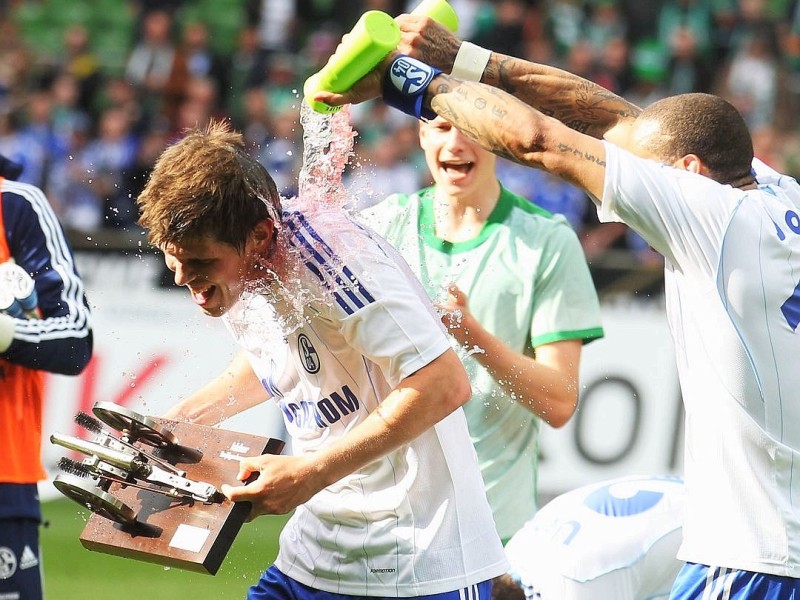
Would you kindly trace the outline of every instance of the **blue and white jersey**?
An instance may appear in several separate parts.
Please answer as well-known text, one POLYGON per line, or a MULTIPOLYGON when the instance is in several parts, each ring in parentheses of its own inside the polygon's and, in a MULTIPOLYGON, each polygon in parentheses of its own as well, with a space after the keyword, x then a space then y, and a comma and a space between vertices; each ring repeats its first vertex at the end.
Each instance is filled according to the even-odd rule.
POLYGON ((505 548, 513 576, 521 585, 531 600, 649 600, 668 597, 673 582, 682 565, 676 556, 681 536, 681 526, 685 492, 682 480, 675 477, 630 476, 584 486, 560 495, 549 502, 510 539, 505 548))
POLYGON ((794 179, 776 173, 757 160, 753 164, 759 184, 757 189, 745 191, 716 183, 708 178, 641 159, 606 143, 607 161, 605 188, 599 213, 602 220, 621 219, 643 236, 665 259, 667 314, 674 342, 686 416, 685 476, 688 493, 683 545, 678 557, 689 562, 800 578, 800 330, 800 187, 794 179))
MULTIPOLYGON (((451 346, 427 296, 395 251, 378 236, 354 222, 340 210, 314 213, 284 213, 284 234, 297 265, 286 294, 277 289, 245 298, 224 318, 240 344, 250 352, 253 369, 282 410, 295 454, 311 453, 344 436, 367 417, 401 381, 448 350, 451 346)), ((282 533, 276 566, 285 574, 313 588, 349 595, 410 596, 447 592, 481 582, 505 572, 506 564, 485 494, 463 411, 457 410, 418 438, 321 491, 297 509, 282 533)))

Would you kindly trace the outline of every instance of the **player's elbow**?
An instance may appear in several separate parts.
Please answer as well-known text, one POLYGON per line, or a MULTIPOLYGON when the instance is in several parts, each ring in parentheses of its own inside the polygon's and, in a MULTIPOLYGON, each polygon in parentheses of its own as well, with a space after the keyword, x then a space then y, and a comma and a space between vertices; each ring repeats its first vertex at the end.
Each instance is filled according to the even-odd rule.
POLYGON ((547 412, 543 417, 549 426, 558 429, 566 425, 570 420, 574 414, 577 408, 577 394, 569 394, 564 397, 556 400, 551 403, 547 412))
POLYGON ((61 360, 56 361, 49 370, 62 375, 73 376, 80 375, 86 368, 91 360, 93 353, 93 336, 91 332, 83 339, 70 340, 69 344, 69 348, 65 351, 61 360))
POLYGON ((453 404, 453 410, 466 404, 470 399, 472 395, 471 383, 467 374, 462 365, 453 386, 453 395, 451 403, 453 404))
POLYGON ((470 400, 472 393, 470 381, 462 363, 458 356, 453 350, 449 350, 437 360, 442 368, 440 372, 446 376, 440 378, 437 385, 439 389, 448 413, 454 411, 464 405, 470 400))

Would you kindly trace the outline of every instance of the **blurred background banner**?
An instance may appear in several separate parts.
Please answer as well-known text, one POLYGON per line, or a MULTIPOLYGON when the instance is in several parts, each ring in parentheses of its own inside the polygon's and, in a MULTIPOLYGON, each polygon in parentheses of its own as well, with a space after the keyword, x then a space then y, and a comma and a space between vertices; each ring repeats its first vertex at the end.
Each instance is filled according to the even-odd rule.
MULTIPOLYGON (((94 311, 95 355, 86 371, 79 378, 48 375, 43 452, 47 471, 54 476, 61 449, 46 442, 53 431, 75 436, 82 433, 72 419, 77 411, 90 411, 96 401, 112 402, 146 415, 158 415, 222 370, 237 350, 221 320, 207 317, 192 305, 185 291, 164 284, 165 274, 162 260, 153 252, 77 252, 77 259, 94 311)), ((543 425, 540 493, 546 498, 585 483, 629 473, 681 473, 682 409, 671 342, 660 301, 643 302, 620 297, 603 303, 604 338, 587 345, 582 357, 580 406, 576 414, 564 428, 556 430, 543 425)), ((283 439, 281 413, 274 404, 267 402, 224 423, 225 428, 283 439)), ((41 485, 44 499, 58 494, 49 483, 41 485)))

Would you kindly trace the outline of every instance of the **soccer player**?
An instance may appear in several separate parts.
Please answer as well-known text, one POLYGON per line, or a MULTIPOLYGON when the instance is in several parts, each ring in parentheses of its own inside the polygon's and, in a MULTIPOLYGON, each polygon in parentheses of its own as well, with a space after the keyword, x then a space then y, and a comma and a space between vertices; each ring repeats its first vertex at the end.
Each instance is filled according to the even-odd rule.
POLYGON ((4 310, 0 312, 0 598, 42 599, 38 527, 42 521, 36 483, 47 478, 40 459, 44 394, 44 371, 72 376, 81 373, 92 357, 92 334, 89 310, 82 281, 76 269, 72 252, 61 226, 43 192, 34 186, 14 181, 21 171, 21 166, 0 156, 0 262, 10 277, 0 276, 0 301, 4 310), (7 268, 12 260, 15 266, 13 271, 7 268))
POLYGON ((528 600, 648 600, 668 597, 674 580, 682 565, 675 555, 680 543, 685 493, 683 481, 676 477, 627 476, 583 486, 558 496, 546 504, 511 539, 504 549, 512 569, 494 585, 493 600, 513 600, 523 592, 528 600))
POLYGON ((246 152, 242 137, 213 122, 206 130, 194 130, 163 153, 138 201, 150 241, 162 250, 177 285, 187 287, 193 301, 209 316, 222 317, 243 351, 223 374, 170 410, 166 416, 210 425, 268 399, 279 403, 295 454, 243 459, 238 477, 249 484, 221 486, 230 500, 252 502, 251 516, 294 512, 281 534, 279 556, 249 592, 248 599, 390 597, 489 598, 492 577, 503 573, 507 566, 483 488, 461 405, 469 399, 469 381, 425 292, 393 249, 372 232, 355 223, 341 210, 297 203, 282 205, 273 181, 264 168, 246 152))
POLYGON ((578 397, 578 377, 583 343, 603 336, 598 299, 578 238, 564 218, 551 214, 503 188, 496 175, 496 156, 478 145, 441 117, 420 124, 419 139, 435 184, 412 195, 397 194, 361 213, 366 222, 398 249, 424 285, 430 298, 440 301, 445 323, 470 377, 473 395, 464 408, 500 539, 507 541, 537 510, 537 471, 541 420, 554 427, 562 427, 574 413, 578 397))
POLYGON ((754 158, 752 142, 744 120, 730 103, 709 94, 686 94, 660 100, 642 110, 597 85, 561 70, 466 46, 425 17, 403 17, 403 49, 449 71, 456 61, 463 77, 481 78, 482 84, 447 75, 415 59, 395 53, 346 94, 317 93, 313 99, 335 105, 383 95, 390 104, 419 118, 442 116, 489 150, 521 163, 546 170, 584 189, 596 203, 601 220, 621 219, 664 257, 667 315, 673 337, 686 415, 685 469, 687 508, 679 557, 686 563, 677 579, 670 598, 684 600, 713 597, 774 599, 796 597, 800 592, 800 517, 795 505, 800 477, 800 370, 796 366, 800 346, 800 185, 754 158))

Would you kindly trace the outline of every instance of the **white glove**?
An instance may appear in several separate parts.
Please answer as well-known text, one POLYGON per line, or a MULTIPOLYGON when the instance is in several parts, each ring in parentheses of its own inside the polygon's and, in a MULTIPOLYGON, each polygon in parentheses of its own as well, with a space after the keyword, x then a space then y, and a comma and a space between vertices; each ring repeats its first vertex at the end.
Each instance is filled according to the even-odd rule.
POLYGON ((24 311, 29 312, 34 311, 38 303, 34 280, 24 269, 12 261, 8 261, 0 264, 0 286, 10 290, 24 311))

